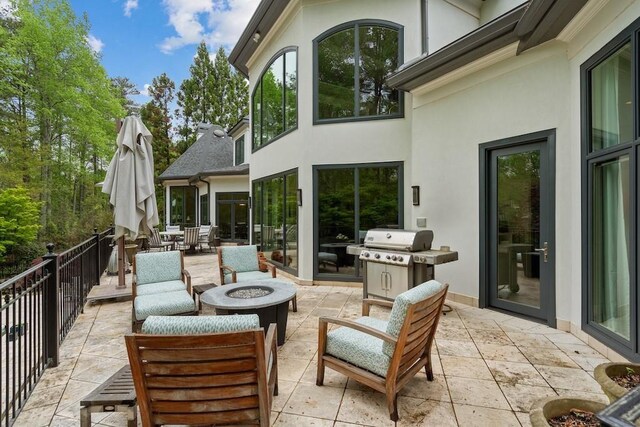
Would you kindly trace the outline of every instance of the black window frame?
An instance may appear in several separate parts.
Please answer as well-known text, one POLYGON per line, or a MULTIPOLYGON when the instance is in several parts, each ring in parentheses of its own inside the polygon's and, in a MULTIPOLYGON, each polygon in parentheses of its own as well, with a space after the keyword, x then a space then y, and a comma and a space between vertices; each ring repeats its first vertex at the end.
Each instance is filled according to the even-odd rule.
POLYGON ((313 42, 313 125, 336 123, 355 122, 377 120, 397 119, 405 117, 404 92, 396 89, 398 92, 398 97, 399 109, 398 113, 383 115, 359 116, 359 86, 357 87, 359 72, 358 67, 354 67, 354 117, 330 118, 323 119, 319 118, 319 81, 318 76, 319 72, 318 49, 318 44, 338 32, 353 28, 355 32, 354 51, 354 63, 358 64, 359 52, 358 43, 359 39, 357 30, 361 26, 375 26, 389 28, 398 31, 398 66, 402 65, 404 60, 404 26, 391 21, 375 19, 363 19, 346 22, 335 26, 316 37, 313 42))
POLYGON ((209 198, 209 193, 199 194, 199 201, 200 225, 211 225, 210 213, 209 198), (206 222, 202 221, 206 219, 206 222))
POLYGON ((319 183, 318 172, 324 170, 349 169, 354 169, 354 236, 360 231, 360 179, 359 172, 361 169, 378 168, 396 168, 398 175, 398 225, 399 229, 404 229, 405 225, 404 220, 405 211, 404 188, 404 177, 405 169, 403 161, 390 161, 386 162, 371 162, 367 163, 312 165, 313 183, 313 280, 326 281, 337 280, 345 282, 362 282, 362 275, 357 258, 355 258, 356 263, 354 276, 337 273, 321 273, 318 268, 318 244, 320 240, 320 226, 319 222, 320 214, 320 209, 318 201, 319 187, 319 183))
POLYGON ((234 157, 234 165, 239 165, 245 163, 245 138, 246 134, 243 134, 234 141, 235 156, 234 157))
POLYGON ((582 230, 581 230, 583 245, 586 249, 582 251, 582 290, 581 327, 586 333, 631 360, 640 361, 640 329, 638 325, 640 318, 640 271, 637 267, 640 263, 640 220, 638 216, 640 208, 640 176, 638 172, 640 165, 640 19, 637 19, 606 44, 580 66, 581 116, 581 136, 582 230), (628 340, 591 320, 593 316, 592 301, 593 278, 592 274, 593 248, 593 169, 595 165, 624 156, 629 155, 630 231, 629 253, 630 309, 630 339, 628 340), (629 42, 631 46, 631 78, 632 92, 631 96, 633 123, 633 140, 597 150, 592 150, 591 91, 590 93, 591 71, 609 58, 629 42))
MULTIPOLYGON (((289 46, 280 50, 273 55, 261 72, 256 84, 253 89, 250 100, 251 112, 251 149, 253 153, 265 147, 283 137, 298 129, 299 117, 299 101, 298 46, 289 46), (282 99, 283 119, 283 131, 266 142, 256 146, 254 139, 255 135, 256 124, 254 106, 254 98, 257 90, 262 88, 262 80, 264 75, 275 61, 281 57, 283 58, 283 74, 286 73, 286 58, 285 54, 289 52, 294 52, 296 61, 296 99, 295 103, 296 107, 296 119, 293 127, 286 129, 286 116, 284 113, 286 106, 286 86, 284 76, 283 77, 283 95, 282 99)), ((263 105, 262 96, 264 92, 260 91, 261 101, 260 99, 261 111, 263 105)), ((262 119, 263 115, 261 113, 260 120, 260 127, 262 135, 262 119)))
MULTIPOLYGON (((264 191, 263 184, 277 178, 283 178, 283 201, 282 208, 284 213, 286 208, 287 180, 287 176, 296 175, 298 182, 298 189, 300 185, 300 177, 298 168, 291 169, 255 179, 251 183, 251 208, 252 212, 250 213, 251 223, 250 231, 251 243, 258 246, 262 246, 262 241, 258 242, 255 241, 255 225, 256 217, 253 211, 257 206, 261 208, 258 214, 262 216, 263 201, 258 201, 255 192, 256 186, 261 186, 259 193, 261 198, 264 198, 264 191)), ((297 275, 300 263, 300 259, 298 257, 297 268, 293 268, 288 265, 272 260, 269 261, 276 265, 280 269, 288 272, 297 275)), ((296 243, 299 249, 300 211, 300 205, 298 204, 296 220, 296 233, 297 239, 296 243)), ((283 258, 287 258, 287 249, 285 244, 283 250, 283 258)), ((287 226, 286 220, 283 215, 283 225, 285 230, 287 226)), ((265 221, 261 218, 260 225, 262 227, 265 221)), ((260 235, 263 236, 262 229, 260 227, 260 235)))
POLYGON ((182 221, 178 222, 172 221, 172 215, 171 206, 169 206, 169 225, 175 226, 176 225, 181 226, 184 230, 184 227, 195 227, 199 219, 199 210, 198 212, 199 198, 197 187, 189 185, 175 185, 173 186, 169 186, 169 203, 171 203, 172 192, 182 192, 182 207, 181 205, 182 213, 182 221), (187 213, 187 191, 192 191, 194 204, 193 206, 194 218, 191 222, 185 222, 185 217, 187 213))

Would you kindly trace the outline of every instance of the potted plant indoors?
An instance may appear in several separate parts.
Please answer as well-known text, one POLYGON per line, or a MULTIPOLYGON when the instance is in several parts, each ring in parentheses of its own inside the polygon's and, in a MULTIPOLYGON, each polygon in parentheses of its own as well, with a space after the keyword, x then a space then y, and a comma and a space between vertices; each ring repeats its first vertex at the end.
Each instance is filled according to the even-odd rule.
POLYGON ((640 385, 640 364, 624 362, 620 363, 613 362, 611 363, 604 363, 597 366, 594 371, 594 377, 612 403, 621 397, 636 386, 640 385))
POLYGON ((583 425, 585 426, 594 425, 589 423, 591 420, 595 420, 595 414, 605 408, 605 404, 574 397, 567 397, 558 396, 538 400, 532 406, 530 413, 530 420, 533 427, 546 427, 564 424, 553 424, 548 420, 556 420, 567 423, 566 425, 579 426, 583 425))

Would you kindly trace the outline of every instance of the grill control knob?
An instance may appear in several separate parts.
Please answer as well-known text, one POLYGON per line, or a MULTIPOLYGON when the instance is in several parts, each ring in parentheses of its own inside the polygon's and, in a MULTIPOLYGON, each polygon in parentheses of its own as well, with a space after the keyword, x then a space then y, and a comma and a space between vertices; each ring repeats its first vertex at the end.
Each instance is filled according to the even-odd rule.
POLYGON ((397 256, 395 255, 394 255, 390 258, 394 261, 398 260, 397 259, 397 256))
POLYGON ((391 259, 390 255, 386 255, 386 259, 388 260, 391 259))
POLYGON ((369 252, 366 252, 363 254, 365 258, 366 256, 367 258, 370 257, 370 253, 369 252))
POLYGON ((400 262, 404 261, 403 260, 403 257, 401 256, 399 256, 397 260, 400 262))
POLYGON ((380 258, 380 254, 376 253, 375 256, 376 259, 379 259, 380 258))

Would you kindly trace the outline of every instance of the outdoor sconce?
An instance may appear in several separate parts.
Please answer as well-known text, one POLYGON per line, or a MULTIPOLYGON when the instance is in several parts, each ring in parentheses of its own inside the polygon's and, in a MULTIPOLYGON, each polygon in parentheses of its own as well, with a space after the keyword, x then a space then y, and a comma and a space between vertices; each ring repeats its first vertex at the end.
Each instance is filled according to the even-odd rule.
POLYGON ((251 209, 252 209, 252 198, 250 195, 248 198, 248 208, 251 209))
POLYGON ((296 196, 297 204, 298 206, 302 206, 302 189, 297 189, 296 196))
POLYGON ((256 43, 258 43, 261 37, 261 36, 260 32, 255 32, 253 35, 252 40, 256 43))
POLYGON ((420 204, 420 187, 416 185, 411 187, 412 189, 412 195, 413 205, 415 206, 419 206, 420 204))

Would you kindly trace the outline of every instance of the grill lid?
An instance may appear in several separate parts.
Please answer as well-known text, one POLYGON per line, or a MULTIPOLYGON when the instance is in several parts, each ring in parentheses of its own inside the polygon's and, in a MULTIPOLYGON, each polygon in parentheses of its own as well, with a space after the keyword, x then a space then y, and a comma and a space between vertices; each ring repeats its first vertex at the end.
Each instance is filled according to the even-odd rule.
POLYGON ((413 252, 426 250, 430 250, 434 235, 432 230, 407 230, 389 229, 375 228, 367 231, 364 241, 364 246, 368 248, 377 248, 409 252, 413 252))

